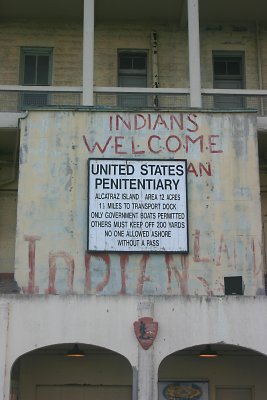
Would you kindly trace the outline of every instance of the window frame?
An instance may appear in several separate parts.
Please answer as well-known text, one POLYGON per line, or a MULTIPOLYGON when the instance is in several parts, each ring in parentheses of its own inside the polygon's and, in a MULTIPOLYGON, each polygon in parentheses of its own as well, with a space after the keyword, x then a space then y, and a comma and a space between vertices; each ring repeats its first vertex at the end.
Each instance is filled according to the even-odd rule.
POLYGON ((20 66, 20 82, 22 85, 29 86, 48 86, 52 84, 52 76, 53 54, 53 48, 51 47, 22 47, 21 50, 20 61, 21 59, 20 66), (25 56, 28 56, 26 55, 40 56, 42 55, 49 56, 48 82, 49 83, 40 85, 36 83, 26 84, 24 83, 25 61, 25 56))
POLYGON ((212 52, 213 72, 213 84, 217 75, 218 79, 225 80, 223 79, 232 80, 240 80, 242 83, 241 88, 244 89, 245 87, 245 52, 241 51, 214 51, 212 52), (227 75, 219 74, 215 74, 214 63, 215 65, 215 60, 216 58, 220 58, 229 61, 232 59, 237 59, 239 58, 241 69, 241 73, 237 75, 232 74, 234 75, 229 74, 227 75))
MULTIPOLYGON (((243 89, 246 87, 246 83, 245 76, 246 78, 245 69, 245 51, 228 51, 212 50, 212 62, 213 84, 213 88, 221 89, 215 82, 236 82, 236 83, 240 82, 240 86, 239 89, 243 89), (240 65, 240 74, 215 74, 215 62, 220 59, 227 61, 231 61, 231 59, 239 59, 240 65)), ((215 95, 214 98, 214 108, 221 108, 220 103, 223 99, 229 101, 229 107, 223 107, 229 109, 245 109, 245 100, 242 96, 232 95, 215 95), (241 106, 237 108, 235 104, 233 108, 231 105, 232 100, 233 104, 239 102, 241 106)), ((229 85, 228 89, 232 89, 229 85)), ((227 90, 227 83, 225 88, 227 90)))
MULTIPOLYGON (((50 86, 52 83, 52 77, 53 55, 53 47, 22 47, 20 55, 20 84, 23 86, 50 86), (37 57, 44 55, 49 57, 48 66, 48 80, 47 84, 29 83, 25 83, 24 75, 25 71, 25 59, 27 55, 32 55, 37 57)), ((47 92, 41 91, 43 92, 22 92, 19 97, 19 109, 27 109, 27 108, 47 106, 50 101, 50 94, 47 92)), ((36 81, 37 76, 36 74, 35 81, 36 81)))
POLYGON ((118 49, 117 58, 117 79, 118 87, 124 87, 119 85, 119 80, 120 76, 145 76, 146 78, 146 86, 142 86, 147 88, 148 82, 148 50, 144 49, 118 49), (145 58, 145 62, 146 66, 145 69, 120 69, 120 59, 121 55, 125 55, 123 54, 131 56, 144 56, 145 58))
MULTIPOLYGON (((148 55, 150 50, 144 49, 117 49, 117 83, 118 87, 134 87, 138 88, 143 87, 143 88, 148 87, 148 63, 149 59, 148 55), (120 68, 120 57, 123 55, 128 55, 134 57, 143 56, 145 59, 145 69, 120 68), (145 77, 145 84, 141 86, 129 85, 125 85, 121 84, 120 79, 122 77, 138 77, 145 77)), ((147 107, 148 100, 148 96, 145 94, 131 93, 129 94, 122 94, 118 95, 117 100, 118 106, 122 107, 139 108, 147 107)))

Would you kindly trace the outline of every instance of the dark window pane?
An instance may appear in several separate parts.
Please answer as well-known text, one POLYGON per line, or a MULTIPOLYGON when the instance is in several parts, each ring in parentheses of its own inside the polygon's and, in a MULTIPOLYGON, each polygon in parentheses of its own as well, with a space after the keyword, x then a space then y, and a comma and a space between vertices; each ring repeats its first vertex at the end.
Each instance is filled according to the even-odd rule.
MULTIPOLYGON (((119 66, 118 83, 120 87, 147 87, 147 66, 146 68, 147 61, 147 57, 146 53, 142 52, 132 52, 128 51, 123 53, 119 53, 119 66)), ((118 95, 118 105, 125 107, 143 107, 147 106, 147 95, 127 94, 125 95, 118 95)))
POLYGON ((227 70, 229 75, 240 75, 241 73, 241 61, 228 61, 227 70))
POLYGON ((136 69, 146 69, 146 58, 141 56, 142 57, 134 57, 133 60, 133 68, 136 69))
POLYGON ((49 56, 43 55, 39 55, 37 61, 37 85, 47 85, 49 82, 49 56))
POLYGON ((214 63, 214 73, 217 75, 221 75, 226 74, 226 62, 222 60, 221 61, 215 60, 214 63))
MULTIPOLYGON (((243 87, 242 64, 242 56, 234 56, 229 55, 229 57, 225 56, 221 57, 214 57, 214 87, 220 89, 240 89, 243 87)), ((229 95, 218 95, 220 94, 214 96, 214 107, 222 109, 242 109, 244 106, 244 101, 243 96, 229 95)))
POLYGON ((36 82, 36 56, 32 55, 25 55, 24 62, 25 62, 24 69, 24 79, 23 83, 28 85, 35 84, 36 82))
POLYGON ((120 54, 119 57, 119 68, 122 69, 129 69, 142 70, 146 69, 146 56, 147 55, 138 53, 134 54, 124 53, 126 54, 120 54))
POLYGON ((132 57, 128 56, 120 56, 119 61, 119 68, 122 69, 132 69, 132 57))

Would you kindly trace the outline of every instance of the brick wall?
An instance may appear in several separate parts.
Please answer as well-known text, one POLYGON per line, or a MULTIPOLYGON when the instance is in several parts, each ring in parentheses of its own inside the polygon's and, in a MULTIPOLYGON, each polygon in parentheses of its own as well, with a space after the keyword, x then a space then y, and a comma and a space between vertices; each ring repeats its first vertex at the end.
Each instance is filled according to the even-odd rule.
POLYGON ((53 85, 72 85, 74 86, 81 85, 82 80, 82 27, 80 24, 68 23, 51 23, 40 22, 36 23, 22 22, 15 22, 5 23, 1 22, 0 29, 0 84, 19 84, 20 56, 21 47, 53 47, 53 85))
MULTIPOLYGON (((176 24, 128 23, 118 25, 114 23, 104 24, 96 23, 95 30, 95 86, 117 86, 117 49, 146 49, 149 53, 149 86, 151 86, 151 46, 150 33, 155 30, 158 34, 158 55, 160 86, 165 87, 188 87, 188 64, 187 31, 179 29, 176 24)), ((33 23, 25 22, 1 23, 0 30, 0 83, 11 84, 17 84, 19 80, 20 49, 24 46, 40 46, 53 48, 53 85, 82 85, 82 25, 78 23, 33 23)), ((258 88, 256 36, 256 25, 227 25, 214 24, 201 26, 200 33, 201 43, 202 87, 212 87, 212 50, 244 51, 246 64, 245 76, 246 88, 258 88)), ((267 53, 265 44, 267 40, 267 27, 261 26, 261 47, 263 64, 267 66, 267 53)), ((267 67, 263 69, 263 76, 264 84, 267 85, 267 67)))
POLYGON ((261 47, 262 63, 262 72, 263 86, 266 90, 267 86, 267 25, 261 25, 260 32, 261 47))
POLYGON ((213 24, 202 26, 200 31, 201 49, 201 60, 202 66, 201 70, 202 74, 202 86, 208 88, 213 88, 212 51, 244 52, 245 58, 245 87, 248 89, 258 89, 257 55, 256 42, 256 27, 253 25, 245 25, 240 26, 236 25, 230 25, 213 24))

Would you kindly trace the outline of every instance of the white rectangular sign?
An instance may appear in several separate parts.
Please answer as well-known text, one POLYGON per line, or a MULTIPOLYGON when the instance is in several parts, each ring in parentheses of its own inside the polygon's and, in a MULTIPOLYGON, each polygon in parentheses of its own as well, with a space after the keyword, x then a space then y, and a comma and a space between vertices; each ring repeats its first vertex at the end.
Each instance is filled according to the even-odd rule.
POLYGON ((88 197, 88 251, 145 252, 175 252, 188 253, 187 192, 187 169, 186 160, 144 160, 122 159, 88 159, 89 174, 88 197))

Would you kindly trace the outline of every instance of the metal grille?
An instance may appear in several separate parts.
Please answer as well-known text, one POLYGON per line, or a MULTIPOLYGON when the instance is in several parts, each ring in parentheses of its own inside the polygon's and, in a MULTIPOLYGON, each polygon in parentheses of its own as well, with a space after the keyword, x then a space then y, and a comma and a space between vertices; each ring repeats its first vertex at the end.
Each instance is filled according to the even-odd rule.
POLYGON ((145 108, 147 107, 152 108, 167 108, 165 109, 174 108, 185 108, 189 107, 189 96, 185 94, 186 95, 173 95, 157 94, 153 95, 140 93, 134 94, 133 93, 125 94, 113 93, 115 94, 101 93, 95 93, 95 105, 104 107, 108 106, 113 107, 117 107, 130 109, 145 108))
MULTIPOLYGON (((153 108, 172 109, 176 108, 181 109, 190 107, 190 98, 188 94, 164 94, 129 93, 109 92, 94 92, 94 105, 101 107, 108 107, 112 108, 116 107, 126 109, 136 109, 153 108)), ((40 108, 49 106, 61 107, 59 106, 74 107, 82 105, 82 94, 78 92, 39 92, 3 91, 0 91, 0 112, 15 112, 32 108, 40 108)), ((257 96, 249 95, 249 96, 221 94, 202 94, 202 108, 212 110, 242 110, 253 109, 257 111, 258 116, 267 116, 267 96, 257 96), (230 96, 231 100, 235 96, 239 101, 235 103, 240 105, 233 108, 233 101, 227 101, 230 96)))
POLYGON ((251 109, 256 110, 259 116, 267 116, 267 96, 246 96, 234 95, 220 94, 218 95, 202 95, 202 107, 207 109, 238 110, 238 109, 242 110, 246 110, 251 109), (236 107, 233 108, 233 104, 236 104, 236 107), (231 101, 236 98, 235 102, 231 101))
POLYGON ((81 93, 63 92, 30 92, 0 91, 0 112, 15 112, 23 110, 27 110, 29 108, 40 108, 50 106, 77 106, 81 105, 81 93))

